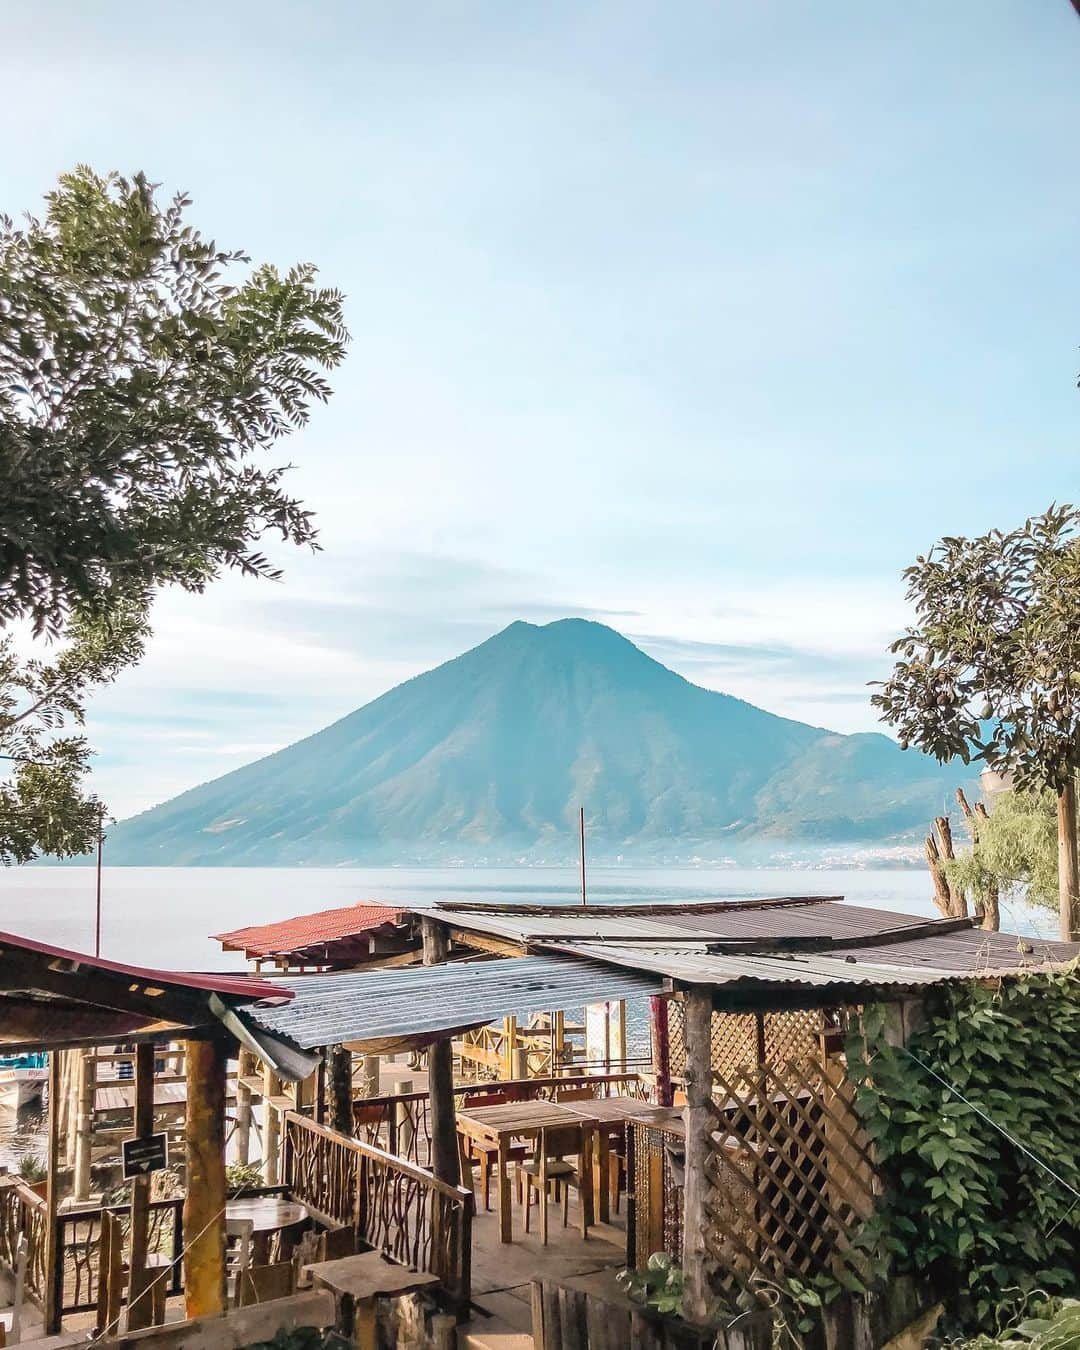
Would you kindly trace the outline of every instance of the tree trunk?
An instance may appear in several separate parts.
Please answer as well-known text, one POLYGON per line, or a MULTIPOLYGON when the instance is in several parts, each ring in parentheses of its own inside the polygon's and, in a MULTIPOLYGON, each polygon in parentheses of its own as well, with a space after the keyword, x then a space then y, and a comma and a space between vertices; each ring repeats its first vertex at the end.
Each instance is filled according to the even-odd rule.
MULTIPOLYGON (((935 817, 935 826, 938 837, 942 861, 953 861, 955 857, 950 822, 948 816, 935 817)), ((948 880, 942 865, 942 874, 948 899, 949 907, 947 913, 949 917, 966 917, 968 912, 967 900, 963 893, 956 890, 948 880)))
POLYGON ((1071 779, 1058 795, 1058 856, 1060 935, 1064 941, 1080 941, 1080 868, 1078 864, 1076 788, 1071 779))
POLYGON ((940 851, 933 834, 926 836, 925 849, 927 863, 934 889, 933 899, 943 917, 951 917, 952 913, 951 897, 942 864, 940 851))
MULTIPOLYGON (((975 912, 980 921, 981 929, 988 931, 998 931, 1000 923, 999 890, 995 883, 987 882, 985 886, 975 897, 975 912)), ((977 803, 973 810, 962 788, 958 788, 955 795, 967 823, 972 843, 973 854, 977 854, 979 845, 979 821, 988 819, 988 812, 982 803, 977 803)))

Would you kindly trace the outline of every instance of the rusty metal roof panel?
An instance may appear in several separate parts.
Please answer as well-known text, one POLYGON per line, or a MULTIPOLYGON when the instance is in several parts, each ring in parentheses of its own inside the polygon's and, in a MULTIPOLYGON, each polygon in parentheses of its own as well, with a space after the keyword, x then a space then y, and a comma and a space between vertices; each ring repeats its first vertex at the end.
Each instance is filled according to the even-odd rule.
POLYGON ((971 929, 892 941, 887 946, 861 948, 858 942, 844 943, 831 949, 830 955, 843 960, 847 956, 915 968, 934 968, 971 974, 997 973, 1067 964, 1080 954, 1080 945, 1008 933, 971 929))
POLYGON ((363 903, 321 911, 267 924, 250 926, 214 935, 214 939, 221 942, 225 950, 242 950, 249 957, 268 957, 305 952, 314 947, 330 947, 352 937, 373 932, 387 925, 396 925, 406 911, 400 908, 373 903, 363 903))
POLYGON ((281 1005, 260 1004, 244 1009, 245 1017, 262 1030, 285 1038, 304 1050, 342 1042, 429 1036, 493 1021, 504 1016, 580 1008, 591 1002, 657 993, 663 986, 660 976, 574 956, 542 955, 288 978, 277 981, 294 993, 290 1001, 281 1005))

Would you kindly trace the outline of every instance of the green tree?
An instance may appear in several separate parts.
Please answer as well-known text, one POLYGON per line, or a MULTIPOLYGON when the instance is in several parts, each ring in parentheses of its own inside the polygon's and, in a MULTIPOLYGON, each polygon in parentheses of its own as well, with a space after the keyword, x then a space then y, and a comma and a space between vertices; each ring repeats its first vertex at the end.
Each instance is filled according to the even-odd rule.
POLYGON ((10 771, 0 786, 0 860, 24 861, 38 852, 85 852, 95 839, 104 807, 83 788, 90 748, 80 733, 87 694, 140 658, 148 632, 147 616, 154 589, 170 583, 198 591, 227 567, 274 579, 279 575, 260 550, 265 535, 317 548, 312 516, 282 485, 288 466, 264 459, 280 439, 307 422, 312 404, 332 393, 324 375, 343 359, 348 339, 339 291, 318 287, 313 266, 248 268, 248 256, 205 240, 184 218, 190 199, 181 193, 163 205, 145 176, 98 175, 83 166, 61 178, 40 219, 30 217, 20 226, 0 216, 0 627, 10 629, 0 642, 0 756, 10 771), (47 657, 22 655, 10 628, 20 622, 51 643, 47 657))
POLYGON ((995 530, 977 538, 947 537, 904 572, 917 620, 890 648, 898 658, 891 676, 871 700, 898 731, 901 746, 915 745, 941 760, 981 761, 1011 778, 1017 790, 1053 791, 1058 822, 1060 927, 1063 938, 1080 938, 1080 880, 1078 876, 1075 776, 1080 768, 1080 515, 1070 506, 1053 507, 1009 533, 995 530))
POLYGON ((323 373, 343 360, 347 339, 339 291, 316 287, 314 267, 257 267, 234 285, 223 278, 250 259, 206 240, 184 219, 190 199, 181 193, 163 207, 146 177, 100 176, 81 166, 47 196, 45 215, 20 227, 0 218, 0 622, 28 616, 37 630, 56 631, 76 604, 99 609, 115 593, 172 582, 198 590, 225 566, 276 577, 258 545, 266 532, 296 543, 314 544, 311 516, 281 485, 287 466, 262 466, 256 458, 308 419, 311 403, 331 394, 323 373))
POLYGON ((78 614, 69 619, 65 641, 52 660, 21 656, 12 637, 0 638, 0 757, 8 774, 0 784, 0 864, 24 863, 40 852, 66 857, 85 853, 95 845, 104 813, 104 804, 83 789, 92 749, 84 736, 70 731, 84 723, 86 695, 141 658, 148 632, 145 603, 138 598, 93 616, 78 614))
POLYGON ((1001 792, 994 797, 993 809, 978 821, 978 845, 944 864, 949 883, 957 891, 983 895, 991 891, 1023 893, 1031 903, 1050 909, 1058 909, 1057 797, 1053 791, 1039 790, 1001 792))

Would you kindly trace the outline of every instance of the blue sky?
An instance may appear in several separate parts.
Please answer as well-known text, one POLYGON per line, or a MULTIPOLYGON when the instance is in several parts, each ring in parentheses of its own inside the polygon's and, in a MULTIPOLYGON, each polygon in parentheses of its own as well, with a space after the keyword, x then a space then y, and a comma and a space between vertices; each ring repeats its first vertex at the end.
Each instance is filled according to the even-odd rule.
POLYGON ((1080 342, 1076 136, 1080 110, 1080 23, 1067 0, 963 0, 905 5, 777 3, 323 3, 135 4, 125 0, 7 0, 0 68, 9 114, 21 117, 0 158, 0 211, 33 209, 59 172, 78 161, 147 174, 195 196, 192 219, 221 242, 283 265, 309 259, 346 292, 354 341, 333 402, 288 447, 294 486, 320 516, 323 553, 286 552, 281 586, 226 580, 203 597, 164 596, 149 659, 95 702, 90 734, 101 751, 96 779, 118 814, 141 808, 308 732, 512 621, 582 613, 608 621, 689 678, 812 722, 852 731, 874 727, 864 684, 887 669, 884 646, 904 619, 901 568, 942 534, 983 531, 1077 496, 1080 342))

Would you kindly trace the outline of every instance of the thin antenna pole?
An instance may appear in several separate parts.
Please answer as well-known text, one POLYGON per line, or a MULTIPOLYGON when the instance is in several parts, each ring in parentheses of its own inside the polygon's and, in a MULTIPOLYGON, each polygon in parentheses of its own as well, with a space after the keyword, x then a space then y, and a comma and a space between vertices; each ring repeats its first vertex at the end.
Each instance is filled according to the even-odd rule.
POLYGON ((95 920, 95 956, 100 957, 101 951, 102 905, 102 864, 104 809, 99 812, 99 826, 96 850, 96 897, 95 920))
POLYGON ((587 906, 586 875, 585 834, 585 822, 584 809, 582 805, 579 809, 580 835, 580 860, 581 882, 581 900, 582 906, 587 906))

